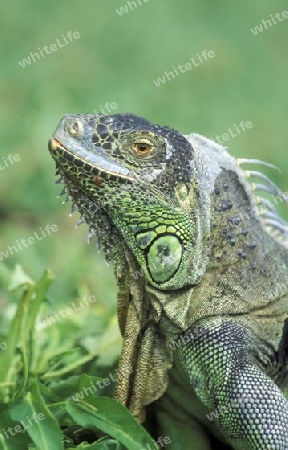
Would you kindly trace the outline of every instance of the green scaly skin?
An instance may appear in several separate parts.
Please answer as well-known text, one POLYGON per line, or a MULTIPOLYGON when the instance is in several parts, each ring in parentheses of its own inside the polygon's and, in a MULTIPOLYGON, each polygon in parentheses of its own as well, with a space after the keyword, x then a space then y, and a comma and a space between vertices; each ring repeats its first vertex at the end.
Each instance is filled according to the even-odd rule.
MULTIPOLYGON (((219 145, 196 134, 185 136, 174 130, 153 124, 132 114, 110 115, 64 115, 49 143, 49 149, 68 194, 90 228, 89 237, 95 234, 108 259, 113 260, 118 284, 118 317, 123 339, 123 347, 119 364, 119 374, 114 395, 141 421, 145 421, 153 436, 170 436, 169 450, 210 450, 218 447, 246 450, 288 450, 288 238, 288 226, 265 200, 252 194, 254 187, 246 181, 249 176, 261 176, 258 172, 245 172, 239 166, 247 161, 235 160, 219 145)), ((262 176, 262 185, 255 188, 268 190, 281 202, 284 197, 268 179, 262 176), (263 188, 263 178, 268 186, 263 188)))

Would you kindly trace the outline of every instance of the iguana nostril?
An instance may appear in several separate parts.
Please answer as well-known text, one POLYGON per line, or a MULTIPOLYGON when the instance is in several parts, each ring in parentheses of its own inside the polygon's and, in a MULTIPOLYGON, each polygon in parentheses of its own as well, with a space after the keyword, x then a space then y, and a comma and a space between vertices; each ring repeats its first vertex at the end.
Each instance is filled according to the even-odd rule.
POLYGON ((82 123, 82 122, 75 120, 77 121, 69 122, 68 122, 64 128, 68 131, 68 133, 72 136, 78 137, 83 135, 85 129, 82 123))

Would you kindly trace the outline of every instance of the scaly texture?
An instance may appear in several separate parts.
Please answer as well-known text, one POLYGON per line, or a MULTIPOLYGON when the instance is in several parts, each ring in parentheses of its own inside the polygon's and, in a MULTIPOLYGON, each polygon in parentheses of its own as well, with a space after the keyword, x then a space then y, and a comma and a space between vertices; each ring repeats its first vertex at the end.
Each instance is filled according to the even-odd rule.
POLYGON ((211 449, 221 441, 224 448, 247 450, 288 450, 288 407, 287 398, 288 374, 288 225, 276 212, 275 205, 288 199, 265 175, 255 171, 243 171, 240 166, 248 163, 272 166, 257 160, 234 160, 222 146, 196 134, 185 136, 167 127, 158 126, 132 114, 109 115, 64 115, 49 143, 49 148, 68 199, 73 199, 72 213, 77 208, 81 214, 80 223, 85 221, 89 226, 89 239, 95 235, 108 260, 113 260, 118 283, 118 317, 123 339, 123 347, 119 364, 119 374, 114 395, 141 421, 145 421, 145 405, 154 422, 152 432, 154 436, 169 435, 171 439, 170 450, 211 449), (253 191, 265 191, 272 195, 270 200, 254 195, 253 191), (260 183, 248 183, 249 178, 261 179, 260 183), (132 366, 134 371, 124 370, 132 366))

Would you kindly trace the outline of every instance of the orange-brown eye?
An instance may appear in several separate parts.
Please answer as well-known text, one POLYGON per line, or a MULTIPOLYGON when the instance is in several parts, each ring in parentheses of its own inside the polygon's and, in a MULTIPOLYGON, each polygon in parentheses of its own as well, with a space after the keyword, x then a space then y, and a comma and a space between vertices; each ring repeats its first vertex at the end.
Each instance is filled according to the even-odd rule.
POLYGON ((146 154, 150 151, 152 146, 150 144, 144 143, 135 143, 134 145, 134 149, 140 154, 146 154))

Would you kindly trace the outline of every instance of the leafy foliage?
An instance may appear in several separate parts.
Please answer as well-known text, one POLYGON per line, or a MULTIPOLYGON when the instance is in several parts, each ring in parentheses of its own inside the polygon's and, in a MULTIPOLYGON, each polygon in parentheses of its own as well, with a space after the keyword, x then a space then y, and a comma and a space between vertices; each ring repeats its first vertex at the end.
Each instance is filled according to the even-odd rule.
POLYGON ((0 450, 45 449, 62 450, 66 449, 113 450, 119 449, 140 450, 148 444, 155 449, 154 442, 147 432, 121 404, 110 397, 117 376, 115 366, 116 360, 120 349, 121 339, 114 319, 107 319, 105 325, 106 329, 100 338, 93 328, 83 326, 89 315, 97 325, 102 312, 96 305, 80 303, 73 313, 63 318, 60 312, 51 312, 46 294, 53 279, 52 273, 47 270, 37 282, 31 280, 18 265, 10 274, 6 273, 6 281, 9 285, 8 295, 12 300, 2 316, 0 322, 1 329, 6 331, 1 336, 0 371, 0 450))

